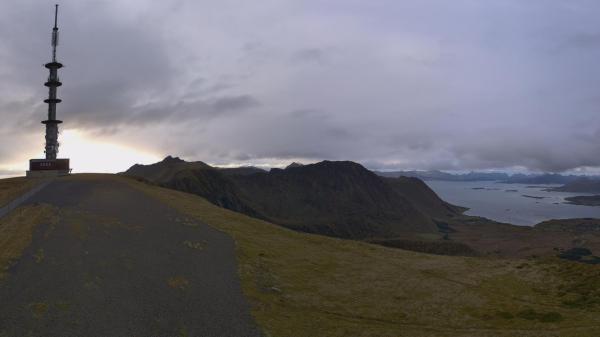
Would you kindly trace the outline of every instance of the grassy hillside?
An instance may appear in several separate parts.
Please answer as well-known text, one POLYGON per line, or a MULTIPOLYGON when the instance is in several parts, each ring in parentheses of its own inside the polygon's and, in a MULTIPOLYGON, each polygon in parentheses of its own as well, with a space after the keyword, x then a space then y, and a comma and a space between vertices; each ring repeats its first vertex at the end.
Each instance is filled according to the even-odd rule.
POLYGON ((583 235, 590 232, 600 232, 600 219, 588 218, 576 218, 572 219, 552 220, 541 222, 534 227, 539 230, 546 231, 553 231, 574 233, 579 235, 583 235))
POLYGON ((181 219, 181 226, 193 225, 194 221, 202 221, 229 234, 235 239, 241 279, 245 293, 253 305, 253 314, 268 336, 508 336, 599 336, 600 330, 600 268, 553 259, 511 260, 440 256, 430 255, 382 247, 365 243, 300 233, 218 207, 198 196, 153 186, 124 178, 118 178, 179 210, 189 218, 181 219))
POLYGON ((509 257, 555 256, 562 250, 566 250, 577 247, 583 247, 591 250, 595 253, 600 252, 600 232, 593 226, 585 226, 580 223, 590 224, 599 223, 599 219, 563 219, 546 221, 533 227, 496 223, 482 218, 465 216, 449 220, 451 230, 447 237, 454 242, 464 243, 481 254, 494 256, 509 257))

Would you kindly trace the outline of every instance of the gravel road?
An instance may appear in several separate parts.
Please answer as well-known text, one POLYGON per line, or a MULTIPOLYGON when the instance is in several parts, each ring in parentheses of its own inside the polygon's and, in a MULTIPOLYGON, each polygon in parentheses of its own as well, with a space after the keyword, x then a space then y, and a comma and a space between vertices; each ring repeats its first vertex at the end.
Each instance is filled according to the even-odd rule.
POLYGON ((249 305, 243 296, 238 276, 233 241, 229 236, 204 224, 188 219, 173 209, 123 183, 108 179, 80 179, 62 178, 56 180, 30 199, 28 203, 47 203, 58 207, 56 224, 42 224, 37 227, 31 244, 0 285, 0 337, 24 336, 65 337, 134 337, 225 336, 248 337, 261 335, 249 312, 249 305))

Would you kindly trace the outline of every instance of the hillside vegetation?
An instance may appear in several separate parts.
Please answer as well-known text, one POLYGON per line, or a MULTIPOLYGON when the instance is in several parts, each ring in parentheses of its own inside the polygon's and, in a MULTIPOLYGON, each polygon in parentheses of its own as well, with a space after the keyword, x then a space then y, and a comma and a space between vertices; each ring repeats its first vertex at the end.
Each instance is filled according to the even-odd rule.
POLYGON ((598 336, 600 332, 600 271, 597 267, 552 259, 512 260, 439 256, 386 248, 365 243, 300 233, 215 206, 201 197, 121 178, 133 186, 179 210, 189 218, 182 220, 182 226, 195 221, 204 222, 231 235, 235 240, 243 289, 253 306, 253 314, 268 336, 566 336, 598 336))
MULTIPOLYGON (((18 208, 14 210, 7 216, 0 218, 0 280, 4 277, 5 272, 11 267, 12 263, 20 258, 24 249, 28 247, 32 241, 33 233, 37 225, 44 223, 51 224, 53 221, 53 208, 48 205, 26 205, 18 208)), ((0 184, 4 181, 0 180, 0 184)))

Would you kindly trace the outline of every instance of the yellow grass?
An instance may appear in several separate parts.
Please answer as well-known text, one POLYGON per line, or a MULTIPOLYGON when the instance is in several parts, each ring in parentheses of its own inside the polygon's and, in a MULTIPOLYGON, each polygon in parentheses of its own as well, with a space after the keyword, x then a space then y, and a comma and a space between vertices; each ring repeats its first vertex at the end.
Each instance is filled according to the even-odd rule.
MULTIPOLYGON (((6 270, 10 267, 11 263, 19 258, 24 250, 30 245, 35 226, 46 221, 49 223, 53 222, 54 209, 50 205, 39 204, 37 205, 29 205, 17 208, 6 216, 0 219, 0 280, 4 275, 6 270)), ((36 252, 36 260, 43 259, 43 252, 36 252)))
POLYGON ((37 179, 21 177, 15 177, 17 178, 0 179, 0 208, 16 198, 25 193, 34 187, 42 181, 41 179, 37 179))
POLYGON ((562 263, 554 261, 507 260, 437 256, 393 249, 362 243, 294 232, 275 225, 217 207, 197 196, 152 186, 124 178, 118 178, 174 207, 189 218, 181 220, 181 225, 201 221, 229 234, 235 241, 243 291, 252 304, 252 314, 268 336, 497 336, 600 336, 600 312, 596 306, 576 307, 565 305, 561 300, 558 289, 564 289, 564 281, 559 272, 562 263))
POLYGON ((169 278, 167 282, 170 287, 175 289, 184 290, 189 286, 189 280, 182 276, 177 276, 169 278))

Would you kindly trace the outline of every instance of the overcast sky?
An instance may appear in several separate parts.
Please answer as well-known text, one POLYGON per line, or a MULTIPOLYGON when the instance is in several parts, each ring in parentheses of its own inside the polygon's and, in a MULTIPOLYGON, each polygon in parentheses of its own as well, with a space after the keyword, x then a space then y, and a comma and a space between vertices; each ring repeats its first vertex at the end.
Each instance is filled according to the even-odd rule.
MULTIPOLYGON (((238 164, 283 165, 295 160, 308 162, 324 159, 357 161, 373 169, 440 169, 445 170, 526 169, 534 171, 593 170, 600 165, 600 1, 590 0, 275 0, 247 1, 152 0, 62 1, 59 14, 60 37, 59 60, 66 65, 59 74, 64 84, 59 90, 58 117, 66 122, 60 128, 94 142, 115 144, 145 154, 148 161, 170 154, 219 165, 238 164)), ((54 2, 35 0, 3 0, 0 12, 0 114, 3 122, 0 126, 0 170, 25 168, 27 159, 43 155, 43 128, 46 69, 41 66, 50 59, 50 36, 54 2)), ((84 167, 94 153, 72 154, 73 167, 84 167)), ((138 157, 118 157, 120 167, 129 167, 138 157)), ((98 171, 115 168, 99 163, 98 171)))

